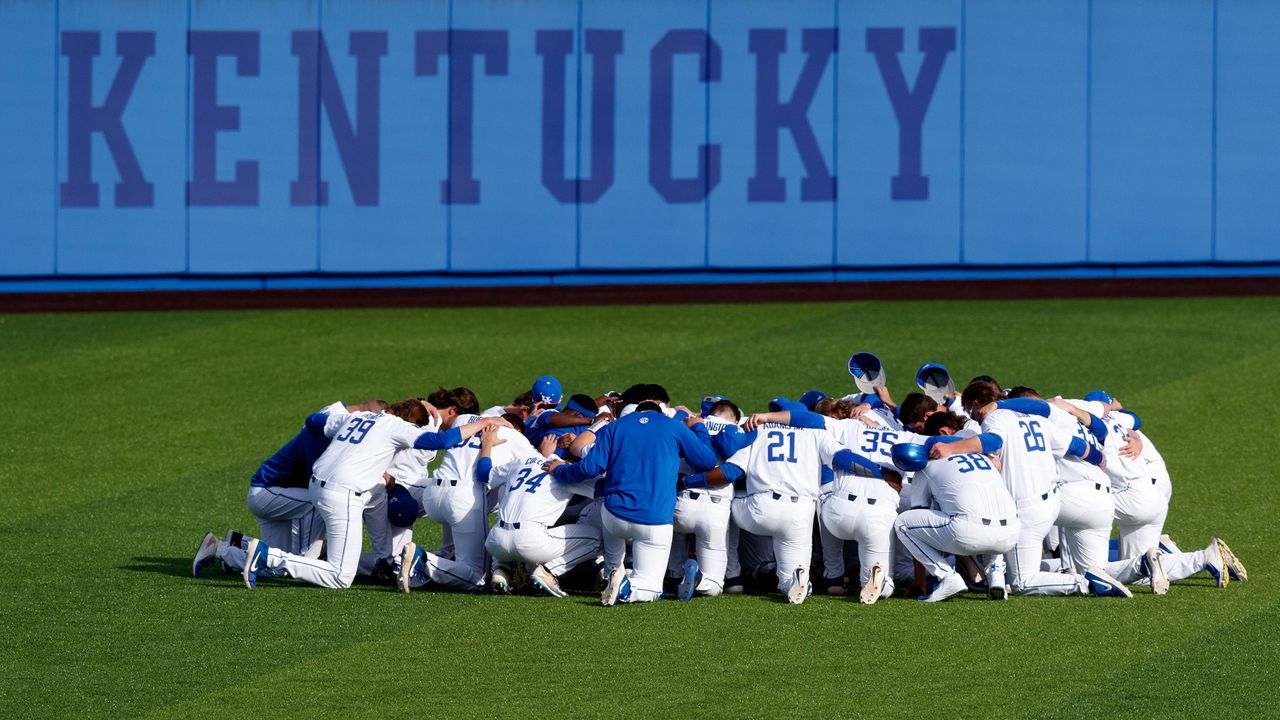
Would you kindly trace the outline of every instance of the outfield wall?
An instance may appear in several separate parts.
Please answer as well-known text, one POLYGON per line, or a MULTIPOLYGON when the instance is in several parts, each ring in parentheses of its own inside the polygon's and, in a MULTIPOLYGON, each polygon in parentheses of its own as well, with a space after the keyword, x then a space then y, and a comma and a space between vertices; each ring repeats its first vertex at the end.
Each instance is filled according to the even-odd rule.
POLYGON ((0 8, 0 289, 211 286, 515 282, 626 277, 826 279, 854 276, 962 277, 970 268, 1001 276, 1273 272, 1280 255, 1280 3, 1264 0, 1071 1, 818 0, 341 0, 4 0, 0 8))

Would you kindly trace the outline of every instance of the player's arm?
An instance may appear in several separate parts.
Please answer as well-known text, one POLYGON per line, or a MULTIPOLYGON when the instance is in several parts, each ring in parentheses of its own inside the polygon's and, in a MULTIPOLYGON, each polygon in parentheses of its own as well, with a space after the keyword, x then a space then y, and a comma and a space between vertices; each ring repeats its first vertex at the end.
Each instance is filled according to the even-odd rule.
POLYGON ((488 483, 493 465, 491 454, 494 447, 507 442, 504 438, 499 437, 499 428, 495 424, 484 428, 480 433, 481 443, 479 456, 475 469, 475 478, 477 482, 488 483))
POLYGON ((752 443, 756 436, 756 432, 745 433, 737 426, 729 426, 711 438, 712 447, 719 458, 729 458, 744 447, 752 443))
POLYGON ((752 414, 744 426, 745 430, 749 432, 766 423, 780 424, 798 428, 821 429, 826 428, 824 416, 804 410, 789 411, 784 410, 772 412, 752 414))
POLYGON ((606 413, 598 416, 591 424, 588 429, 578 434, 568 449, 569 453, 576 457, 583 458, 587 453, 587 449, 591 447, 595 442, 597 433, 609 423, 613 420, 612 415, 606 413))
POLYGON ((486 427, 497 425, 502 426, 510 425, 500 418, 487 417, 466 424, 460 427, 456 426, 446 431, 440 432, 425 431, 413 439, 411 446, 416 449, 431 450, 440 450, 460 446, 486 427))
POLYGON ((732 484, 745 475, 741 468, 731 463, 726 463, 720 466, 701 473, 686 476, 680 480, 678 488, 682 490, 687 489, 714 488, 732 484))
POLYGON ((556 481, 569 484, 581 483, 596 477, 604 471, 612 441, 613 431, 613 425, 605 428, 597 435, 594 446, 588 455, 577 463, 569 464, 557 458, 552 459, 543 465, 543 470, 552 476, 556 481))
POLYGON ((709 436, 700 418, 695 422, 691 421, 693 427, 702 432, 701 439, 695 434, 695 430, 689 427, 677 426, 676 437, 680 452, 692 469, 699 471, 707 471, 715 467, 717 463, 717 458, 715 453, 712 449, 709 436))
POLYGON ((540 423, 545 427, 560 429, 562 428, 588 426, 594 422, 593 418, 570 414, 562 411, 556 411, 542 414, 539 418, 540 423))
POLYGON ((980 453, 987 454, 999 451, 1003 445, 1003 439, 999 434, 992 432, 986 432, 963 438, 952 436, 945 436, 931 437, 924 443, 931 459, 941 459, 951 455, 980 453))

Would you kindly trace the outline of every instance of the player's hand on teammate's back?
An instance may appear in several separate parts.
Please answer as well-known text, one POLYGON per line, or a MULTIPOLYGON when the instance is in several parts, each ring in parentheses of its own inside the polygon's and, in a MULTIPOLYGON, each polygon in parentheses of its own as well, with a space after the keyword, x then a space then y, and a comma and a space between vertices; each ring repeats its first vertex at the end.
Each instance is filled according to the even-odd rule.
POLYGON ((543 471, 547 473, 553 473, 556 468, 566 463, 558 458, 553 458, 542 465, 543 471))
POLYGON ((954 449, 952 449, 949 443, 935 443, 931 449, 929 455, 931 459, 943 459, 955 453, 954 449))
POLYGON ((565 449, 571 446, 574 441, 577 437, 577 434, 573 433, 565 433, 558 436, 553 436, 557 438, 556 447, 559 449, 565 449))
POLYGON ((390 492, 395 484, 396 478, 388 473, 384 472, 383 477, 386 487, 387 491, 390 492))
POLYGON ((1130 459, 1136 459, 1141 455, 1143 448, 1143 444, 1141 438, 1135 433, 1130 433, 1124 445, 1117 453, 1121 456, 1130 459))
POLYGON ((539 445, 539 451, 544 457, 552 455, 557 448, 558 442, 557 436, 553 434, 549 434, 544 436, 539 445))
POLYGON ((500 437, 498 433, 499 426, 495 424, 491 424, 480 430, 481 444, 482 450, 488 450, 495 446, 507 443, 506 439, 500 437))

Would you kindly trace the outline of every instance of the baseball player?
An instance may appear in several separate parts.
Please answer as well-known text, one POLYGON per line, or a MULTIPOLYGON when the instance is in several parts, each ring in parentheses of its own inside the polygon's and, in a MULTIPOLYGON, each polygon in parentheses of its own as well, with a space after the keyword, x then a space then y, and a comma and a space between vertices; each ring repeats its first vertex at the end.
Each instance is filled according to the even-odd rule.
POLYGON ((498 506, 496 523, 489 531, 485 546, 496 561, 529 563, 535 566, 528 576, 536 587, 556 597, 564 597, 568 594, 559 587, 558 576, 580 563, 596 557, 601 545, 600 528, 585 522, 553 526, 576 496, 593 498, 596 484, 594 480, 573 484, 553 482, 540 466, 550 458, 523 446, 507 460, 494 463, 492 459, 495 448, 507 442, 498 429, 489 428, 481 433, 480 470, 492 486, 502 488, 502 497, 498 506))
POLYGON ((666 417, 657 401, 649 400, 639 403, 635 411, 598 430, 591 451, 577 464, 566 464, 557 458, 543 466, 559 482, 576 485, 606 473, 600 491, 604 498, 601 514, 607 583, 600 600, 607 607, 619 601, 627 603, 652 601, 660 598, 671 543, 679 461, 682 456, 693 470, 706 471, 716 463, 701 417, 689 417, 684 424, 666 417), (632 571, 629 575, 622 566, 628 540, 632 545, 632 571))
MULTIPOLYGON (((469 439, 483 427, 504 421, 488 419, 437 433, 421 431, 430 418, 427 403, 416 399, 406 399, 379 413, 366 411, 317 413, 308 418, 307 427, 321 427, 332 442, 315 464, 309 488, 312 502, 326 525, 326 560, 318 560, 284 552, 256 538, 249 540, 243 574, 246 587, 255 588, 258 573, 265 569, 283 568, 290 577, 323 587, 348 588, 357 573, 362 540, 363 520, 369 520, 372 529, 376 517, 364 518, 364 511, 373 489, 386 483, 383 476, 396 451, 403 448, 440 449, 454 446, 469 439)), ((380 520, 385 534, 385 511, 380 520)))
MULTIPOLYGON (((1057 491, 1057 466, 1050 448, 1049 425, 1044 418, 999 408, 996 403, 1003 398, 1003 392, 993 383, 980 381, 965 387, 961 401, 972 419, 981 423, 982 434, 951 443, 938 443, 931 448, 931 458, 942 459, 951 454, 981 452, 996 453, 1000 461, 1000 473, 1017 506, 1020 532, 1016 546, 1005 558, 1015 593, 1031 595, 1066 595, 1093 591, 1096 596, 1115 595, 1131 597, 1130 591, 1100 568, 1092 567, 1088 570, 1089 584, 1080 576, 1042 571, 1040 567, 1044 539, 1056 521, 1060 507, 1057 491)), ((995 597, 1003 597, 1000 588, 989 580, 989 588, 995 597)))
POLYGON ((894 536, 893 525, 899 511, 902 477, 896 470, 891 457, 891 448, 899 442, 924 443, 928 438, 906 430, 895 431, 884 427, 869 426, 858 420, 826 418, 826 427, 838 441, 879 465, 885 476, 881 479, 846 473, 836 473, 834 482, 826 486, 821 498, 819 526, 823 549, 824 579, 828 585, 841 581, 845 571, 844 541, 858 542, 860 602, 870 604, 883 597, 890 597, 895 589, 895 575, 910 579, 911 567, 908 561, 905 572, 896 572, 893 557, 894 536))
MULTIPOLYGON (((917 598, 926 602, 942 601, 966 589, 967 584, 948 556, 998 556, 1016 547, 1021 530, 1014 501, 1005 486, 1003 479, 983 453, 958 453, 930 460, 929 446, 902 442, 891 449, 896 467, 902 471, 915 473, 910 487, 912 508, 900 514, 894 524, 895 533, 912 555, 938 583, 931 593, 917 598)), ((994 560, 987 567, 989 582, 996 586, 1003 585, 998 561, 994 560)))
MULTIPOLYGON (((681 489, 678 494, 673 517, 674 535, 668 569, 669 573, 681 579, 677 592, 678 599, 687 600, 695 593, 708 596, 717 596, 723 592, 725 575, 728 564, 727 548, 730 519, 730 503, 733 496, 733 488, 728 486, 713 488, 681 489), (686 538, 689 534, 694 537, 696 561, 690 562, 687 557, 686 538)), ((713 401, 703 414, 704 424, 710 437, 714 437, 727 430, 733 432, 737 431, 740 412, 732 402, 724 398, 713 401)), ((693 474, 687 463, 682 463, 681 476, 693 474)), ((708 396, 703 403, 715 396, 708 396)))
MULTIPOLYGON (((247 497, 248 508, 258 521, 261 538, 269 544, 306 557, 319 557, 322 548, 324 528, 311 503, 308 487, 313 465, 331 442, 322 429, 305 426, 272 456, 263 461, 252 477, 247 497)), ((243 534, 229 529, 226 536, 221 542, 212 532, 206 533, 193 560, 193 576, 197 575, 215 558, 222 560, 226 567, 238 571, 244 569, 243 534)), ((372 400, 349 407, 337 401, 318 412, 324 413, 341 413, 367 410, 382 411, 388 406, 383 400, 372 400)))
POLYGON ((825 429, 822 417, 806 411, 802 405, 781 398, 774 402, 785 410, 753 415, 745 426, 747 443, 716 470, 686 479, 687 486, 713 486, 745 479, 746 496, 732 501, 733 520, 745 531, 772 538, 778 590, 793 604, 802 603, 813 590, 809 578, 814 522, 822 466, 828 465, 839 470, 879 478, 881 473, 875 464, 842 445, 825 429))
MULTIPOLYGON (((468 443, 447 449, 433 476, 425 485, 420 502, 426 515, 448 529, 454 556, 452 560, 440 553, 424 553, 427 576, 436 584, 472 592, 486 585, 488 564, 485 548, 488 526, 487 519, 491 506, 488 483, 477 471, 482 445, 480 437, 473 437, 468 443)), ((443 429, 480 421, 477 398, 469 388, 461 387, 450 390, 440 389, 427 398, 439 410, 443 429)), ((491 461, 503 465, 518 454, 533 454, 533 449, 526 438, 515 429, 498 425, 494 431, 504 441, 491 452, 491 461)), ((413 560, 418 548, 407 545, 400 549, 401 565, 401 590, 407 592, 415 585, 404 580, 413 572, 413 560)))

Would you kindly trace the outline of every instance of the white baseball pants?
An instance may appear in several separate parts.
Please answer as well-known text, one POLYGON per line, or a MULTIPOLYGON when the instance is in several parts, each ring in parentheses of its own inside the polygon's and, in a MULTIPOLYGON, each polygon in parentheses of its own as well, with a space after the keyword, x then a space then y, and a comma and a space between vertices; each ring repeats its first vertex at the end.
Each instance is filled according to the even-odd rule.
POLYGON ((663 581, 673 535, 673 525, 647 525, 626 520, 615 515, 605 507, 601 512, 606 577, 623 564, 628 540, 632 543, 632 570, 629 574, 632 593, 622 602, 650 602, 658 599, 662 596, 663 581))
POLYGON ((549 571, 556 575, 560 575, 580 563, 597 557, 601 544, 600 530, 592 525, 576 523, 549 528, 540 523, 532 522, 511 523, 499 522, 490 530, 486 542, 486 549, 495 560, 506 562, 519 561, 545 565, 549 571))
POLYGON ((795 573, 797 569, 809 567, 812 559, 812 543, 813 527, 816 511, 816 499, 811 497, 788 496, 770 492, 763 492, 732 500, 732 514, 734 521, 745 531, 770 538, 776 563, 776 572, 779 592, 787 593, 795 581, 795 573))
POLYGON ((678 574, 687 553, 684 536, 691 533, 695 538, 695 554, 702 577, 695 590, 699 595, 716 596, 722 593, 728 561, 727 547, 731 510, 729 497, 714 496, 703 490, 685 490, 679 494, 675 508, 673 524, 675 533, 668 570, 678 574))
POLYGON ((857 541, 860 567, 859 588, 869 581, 873 565, 880 564, 886 570, 880 597, 890 597, 896 588, 892 576, 892 543, 894 522, 897 517, 898 494, 885 483, 877 481, 884 490, 863 482, 856 486, 838 486, 823 500, 819 514, 820 531, 842 541, 834 544, 839 553, 828 552, 828 547, 824 539, 824 574, 829 578, 842 577, 833 572, 831 565, 838 561, 838 570, 843 570, 843 541, 857 541), (861 492, 848 492, 855 489, 861 492))
POLYGON ((1132 482, 1125 488, 1112 494, 1115 505, 1115 518, 1119 540, 1119 552, 1121 560, 1141 556, 1149 549, 1158 545, 1168 510, 1169 494, 1158 478, 1148 479, 1143 478, 1132 482))
POLYGON ((954 559, 948 556, 963 555, 990 555, 1008 552, 1017 544, 1021 528, 1017 518, 994 518, 984 519, 945 515, 940 511, 929 509, 913 509, 899 514, 894 524, 896 535, 914 558, 935 578, 944 578, 954 572, 954 559))

